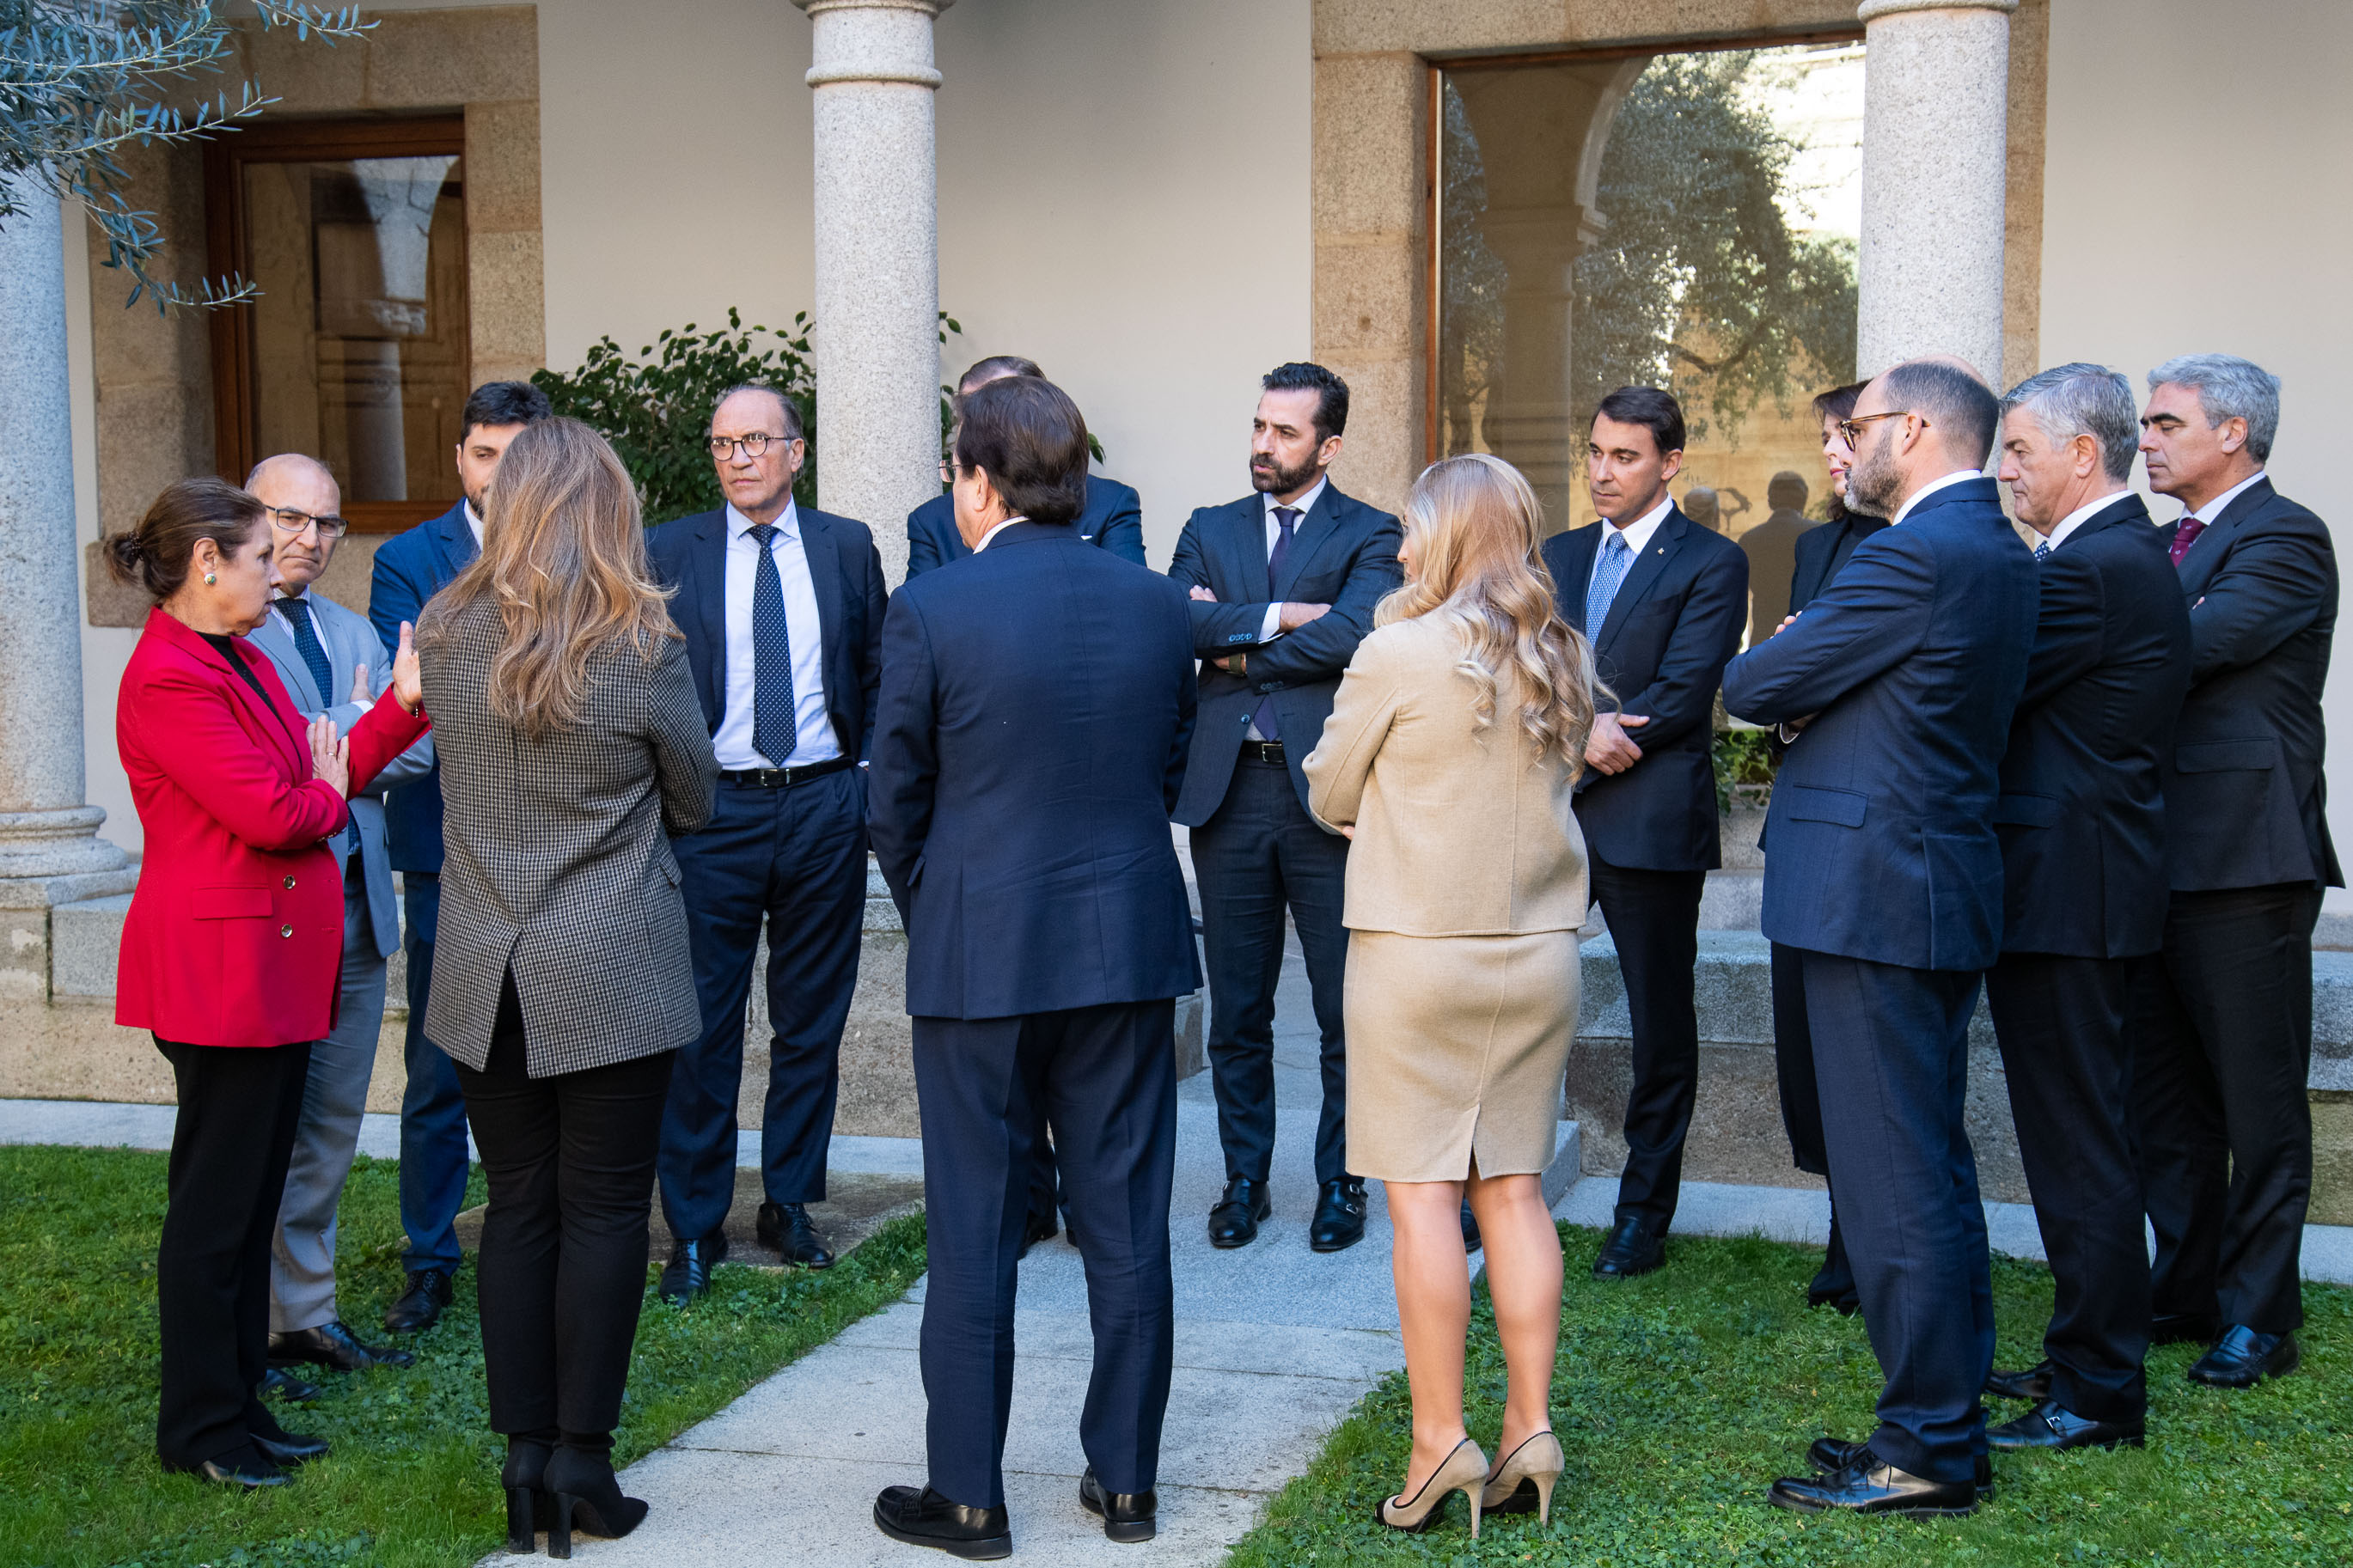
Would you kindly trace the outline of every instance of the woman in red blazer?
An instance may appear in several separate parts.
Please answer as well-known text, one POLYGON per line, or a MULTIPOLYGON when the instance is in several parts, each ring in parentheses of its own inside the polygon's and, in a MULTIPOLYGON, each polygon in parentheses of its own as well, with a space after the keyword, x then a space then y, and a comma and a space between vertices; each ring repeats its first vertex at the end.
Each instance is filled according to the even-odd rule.
POLYGON ((118 742, 145 837, 143 865, 121 941, 116 1022, 150 1030, 174 1068, 179 1100, 157 1276, 163 1370, 157 1445, 164 1467, 243 1488, 283 1484, 283 1468, 325 1453, 323 1441, 285 1433, 256 1397, 266 1367, 269 1249, 302 1100, 311 1042, 329 1033, 338 992, 343 898, 340 860, 325 844, 346 826, 346 797, 426 732, 415 659, 405 627, 391 691, 342 739, 325 718, 305 728, 269 661, 238 641, 266 617, 274 584, 273 534, 259 500, 217 479, 200 478, 167 487, 132 532, 110 540, 110 565, 156 600, 118 694, 118 742))

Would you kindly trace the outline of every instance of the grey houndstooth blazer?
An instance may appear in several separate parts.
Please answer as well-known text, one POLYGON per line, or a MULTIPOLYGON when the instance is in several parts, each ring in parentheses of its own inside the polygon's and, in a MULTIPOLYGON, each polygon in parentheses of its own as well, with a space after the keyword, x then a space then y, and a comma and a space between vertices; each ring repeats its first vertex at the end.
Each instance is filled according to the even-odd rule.
POLYGON ((620 1062, 681 1047, 702 1029, 679 873, 667 834, 701 828, 712 813, 717 767, 681 640, 666 638, 652 664, 622 643, 592 658, 580 724, 543 740, 532 740, 491 711, 486 679, 504 634, 498 609, 485 598, 460 611, 447 637, 419 650, 424 694, 440 760, 447 856, 426 1034, 453 1058, 478 1070, 485 1065, 504 977, 512 964, 523 1019, 528 1075, 538 1079, 620 1062))

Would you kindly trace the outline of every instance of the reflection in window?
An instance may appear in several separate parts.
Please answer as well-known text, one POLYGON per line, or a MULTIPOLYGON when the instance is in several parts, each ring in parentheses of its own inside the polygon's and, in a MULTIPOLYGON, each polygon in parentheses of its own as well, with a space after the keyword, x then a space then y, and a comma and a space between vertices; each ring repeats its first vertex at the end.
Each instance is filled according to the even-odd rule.
POLYGON ((1434 417, 1439 452, 1494 451, 1527 473, 1556 529, 1594 520, 1581 475, 1585 432, 1599 398, 1625 383, 1666 386, 1682 400, 1692 432, 1683 475, 1671 487, 1696 518, 1737 539, 1763 526, 1766 556, 1820 510, 1825 487, 1810 395, 1853 378, 1862 84, 1862 46, 1852 43, 1528 63, 1483 61, 1444 68, 1440 79, 1438 354, 1434 417))

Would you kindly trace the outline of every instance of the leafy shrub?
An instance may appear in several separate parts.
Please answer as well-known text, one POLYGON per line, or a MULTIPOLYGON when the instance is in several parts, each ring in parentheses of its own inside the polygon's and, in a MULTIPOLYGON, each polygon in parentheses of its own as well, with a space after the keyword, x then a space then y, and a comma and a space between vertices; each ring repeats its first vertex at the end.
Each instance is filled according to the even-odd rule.
POLYGON ((1768 747, 1767 731, 1720 729, 1714 735, 1712 754, 1720 809, 1728 809, 1735 788, 1761 788, 1769 792, 1777 770, 1768 747))

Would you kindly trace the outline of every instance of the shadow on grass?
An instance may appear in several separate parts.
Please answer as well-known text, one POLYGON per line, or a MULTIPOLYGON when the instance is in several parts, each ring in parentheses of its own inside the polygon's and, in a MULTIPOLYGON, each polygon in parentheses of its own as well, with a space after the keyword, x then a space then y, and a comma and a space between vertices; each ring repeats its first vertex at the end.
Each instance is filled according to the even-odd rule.
MULTIPOLYGON (((0 1147, 0 1563, 64 1568, 302 1568, 341 1564, 439 1568, 475 1562, 504 1539, 497 1475, 504 1444, 488 1430, 471 1264, 459 1274, 457 1301, 437 1328, 404 1342, 418 1355, 417 1366, 322 1379, 327 1391, 311 1405, 275 1407, 287 1427, 328 1437, 336 1451, 276 1491, 240 1497, 162 1472, 153 1453, 157 1346, 153 1267, 164 1205, 165 1155, 131 1151, 0 1147)), ((923 1219, 915 1215, 892 1223, 822 1275, 721 1268, 711 1293, 684 1312, 659 1304, 648 1289, 615 1458, 625 1464, 711 1414, 772 1373, 905 1292, 923 1268, 923 1219)), ((402 1287, 396 1163, 357 1163, 338 1216, 340 1310, 364 1340, 382 1342, 381 1313, 402 1287)), ((481 1201, 478 1172, 466 1202, 481 1201)))
MULTIPOLYGON (((2307 1284, 2303 1372, 2249 1394, 2229 1394, 2189 1384, 2183 1375, 2198 1347, 2168 1347, 2150 1356, 2150 1439, 2147 1450, 1997 1458, 1998 1497, 1971 1520, 1936 1522, 1797 1517, 1763 1504, 1775 1477, 1803 1472, 1805 1447, 1820 1434, 1868 1437, 1880 1379, 1862 1322, 1802 1304, 1821 1251, 1752 1239, 1672 1239, 1667 1269, 1632 1281, 1594 1282, 1584 1270, 1601 1233, 1563 1226, 1569 1267, 1552 1409, 1568 1463, 1546 1528, 1532 1516, 1490 1518, 1474 1543, 1461 1500, 1429 1536, 1398 1535, 1372 1522, 1372 1509, 1403 1479, 1411 1411, 1402 1373, 1387 1379, 1337 1430, 1311 1470, 1284 1489, 1228 1561, 1237 1568, 1344 1564, 1672 1564, 1869 1565, 2222 1564, 2345 1564, 2353 1561, 2353 1289, 2307 1284)), ((1999 1366, 2031 1364, 2052 1300, 2050 1273, 2038 1264, 1995 1259, 1999 1366)), ((1478 1298, 1466 1381, 1471 1434, 1493 1452, 1505 1379, 1483 1289, 1478 1298)), ((2025 1407, 1997 1403, 1996 1420, 2025 1407)))

